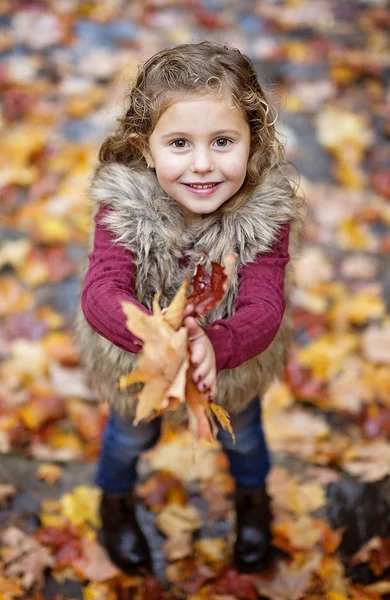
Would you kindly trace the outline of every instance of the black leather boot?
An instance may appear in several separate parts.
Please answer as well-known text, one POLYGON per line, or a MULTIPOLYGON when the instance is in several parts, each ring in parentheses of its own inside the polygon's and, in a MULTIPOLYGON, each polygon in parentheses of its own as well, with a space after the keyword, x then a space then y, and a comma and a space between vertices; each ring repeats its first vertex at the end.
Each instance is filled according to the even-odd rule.
POLYGON ((266 557, 271 538, 270 528, 272 517, 270 507, 270 500, 265 485, 256 488, 240 487, 238 486, 236 490, 236 540, 234 548, 234 559, 237 570, 243 573, 250 573, 258 571, 262 569, 266 566, 266 557))
POLYGON ((102 525, 99 535, 99 541, 107 551, 113 563, 124 572, 131 575, 147 570, 151 571, 151 557, 146 539, 136 519, 135 510, 136 501, 133 492, 131 491, 126 494, 120 495, 103 492, 100 507, 100 514, 102 525))

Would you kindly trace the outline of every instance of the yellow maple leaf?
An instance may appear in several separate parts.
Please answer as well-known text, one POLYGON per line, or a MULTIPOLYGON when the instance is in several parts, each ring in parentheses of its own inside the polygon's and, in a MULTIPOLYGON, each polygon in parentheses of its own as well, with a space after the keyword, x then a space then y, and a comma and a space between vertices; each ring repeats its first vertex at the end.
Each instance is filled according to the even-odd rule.
POLYGON ((97 488, 85 486, 80 486, 75 488, 72 492, 64 495, 61 499, 61 505, 63 514, 67 517, 72 524, 76 526, 80 526, 88 523, 99 528, 100 524, 100 520, 98 514, 98 507, 100 499, 100 492, 97 488))

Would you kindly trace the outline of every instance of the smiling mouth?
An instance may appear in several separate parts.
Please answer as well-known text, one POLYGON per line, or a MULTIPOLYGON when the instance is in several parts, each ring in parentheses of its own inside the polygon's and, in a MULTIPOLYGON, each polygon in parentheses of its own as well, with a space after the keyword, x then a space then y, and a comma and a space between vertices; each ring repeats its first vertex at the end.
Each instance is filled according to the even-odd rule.
POLYGON ((206 189, 214 187, 218 185, 223 182, 217 182, 213 183, 198 184, 192 183, 194 184, 189 183, 185 183, 186 186, 197 189, 206 189))

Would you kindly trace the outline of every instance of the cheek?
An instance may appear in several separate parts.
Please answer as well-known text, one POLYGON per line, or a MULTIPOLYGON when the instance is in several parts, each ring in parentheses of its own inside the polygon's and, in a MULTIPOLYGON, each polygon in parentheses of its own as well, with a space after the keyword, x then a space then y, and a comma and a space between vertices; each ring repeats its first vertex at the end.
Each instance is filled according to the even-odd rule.
POLYGON ((228 175, 230 179, 235 180, 242 182, 245 178, 247 166, 247 159, 246 154, 242 153, 242 154, 231 158, 225 165, 224 172, 228 175))
POLYGON ((176 157, 168 156, 161 156, 157 162, 156 160, 156 173, 158 177, 163 180, 168 182, 173 181, 181 174, 182 170, 182 161, 176 157))

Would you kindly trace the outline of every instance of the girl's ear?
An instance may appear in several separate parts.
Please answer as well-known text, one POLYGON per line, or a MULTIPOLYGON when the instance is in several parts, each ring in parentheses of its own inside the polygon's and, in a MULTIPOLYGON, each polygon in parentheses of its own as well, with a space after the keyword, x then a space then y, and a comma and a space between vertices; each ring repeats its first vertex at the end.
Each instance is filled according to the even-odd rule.
POLYGON ((154 168, 154 163, 152 157, 152 156, 149 145, 146 143, 144 143, 142 149, 142 153, 146 161, 148 168, 154 168))

